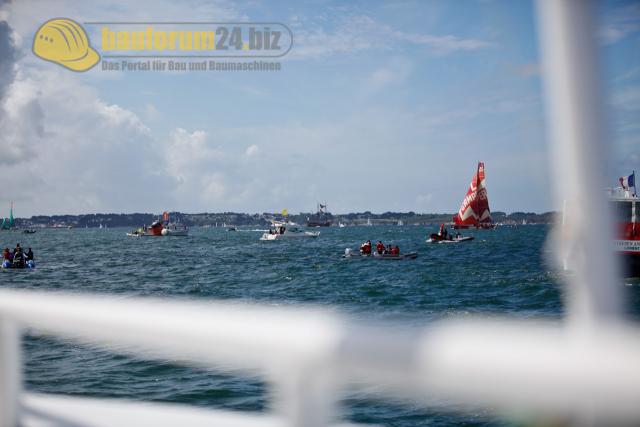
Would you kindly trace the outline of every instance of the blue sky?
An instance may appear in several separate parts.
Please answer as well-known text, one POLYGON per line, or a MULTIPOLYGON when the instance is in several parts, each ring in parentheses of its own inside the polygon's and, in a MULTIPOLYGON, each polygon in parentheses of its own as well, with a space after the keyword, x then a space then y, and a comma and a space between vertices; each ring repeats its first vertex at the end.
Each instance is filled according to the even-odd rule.
MULTIPOLYGON (((0 142, 5 151, 0 178, 7 182, 15 175, 25 175, 23 187, 6 189, 0 194, 0 207, 15 199, 18 214, 156 211, 168 209, 189 212, 212 211, 310 211, 318 201, 327 202, 332 212, 375 211, 456 212, 478 160, 485 161, 490 202, 492 210, 543 212, 552 208, 534 4, 526 1, 255 2, 144 1, 132 5, 125 2, 16 2, 4 5, 0 17, 10 25, 16 61, 4 54, 2 60, 13 67, 13 76, 2 82, 3 110, 0 127, 8 130, 0 142), (283 59, 281 72, 154 73, 102 71, 99 66, 86 73, 73 73, 35 57, 30 50, 33 34, 42 22, 61 15, 80 22, 102 20, 278 21, 291 27, 295 39, 292 52, 283 59)), ((640 168, 640 3, 604 1, 599 8, 600 34, 611 136, 612 157, 609 167, 612 186, 620 175, 640 168)))

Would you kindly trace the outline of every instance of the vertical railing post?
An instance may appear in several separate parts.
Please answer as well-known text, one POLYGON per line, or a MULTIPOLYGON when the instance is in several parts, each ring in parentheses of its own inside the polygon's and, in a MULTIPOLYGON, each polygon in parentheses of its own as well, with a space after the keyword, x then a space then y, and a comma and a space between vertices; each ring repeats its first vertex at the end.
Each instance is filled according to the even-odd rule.
POLYGON ((547 116, 550 127, 550 150, 554 171, 553 179, 557 205, 565 198, 567 216, 562 244, 565 252, 560 254, 562 263, 569 259, 569 266, 575 273, 569 277, 567 308, 570 325, 597 326, 604 320, 616 318, 619 314, 621 301, 613 255, 613 229, 605 197, 607 160, 606 137, 599 70, 598 33, 595 16, 596 2, 589 0, 538 0, 538 9, 544 80, 546 88, 547 116))
POLYGON ((20 336, 20 332, 16 323, 5 317, 0 317, 0 427, 15 427, 18 425, 19 407, 19 398, 21 390, 20 336))
POLYGON ((284 420, 284 427, 327 427, 335 414, 334 406, 335 402, 335 394, 333 376, 324 369, 318 369, 302 366, 296 362, 295 366, 291 366, 286 370, 280 369, 272 373, 272 383, 275 387, 274 394, 274 411, 284 420))

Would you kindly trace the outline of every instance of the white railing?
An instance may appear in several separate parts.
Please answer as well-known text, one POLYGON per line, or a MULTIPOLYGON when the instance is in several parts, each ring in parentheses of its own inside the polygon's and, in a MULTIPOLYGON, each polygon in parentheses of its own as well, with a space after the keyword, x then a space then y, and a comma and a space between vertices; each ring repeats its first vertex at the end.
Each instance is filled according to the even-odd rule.
POLYGON ((575 0, 540 0, 539 9, 549 116, 555 151, 555 182, 559 184, 558 200, 567 200, 572 216, 567 237, 559 247, 559 259, 569 259, 577 274, 569 275, 566 323, 479 319, 441 322, 423 330, 403 331, 393 327, 373 328, 328 311, 305 308, 218 304, 37 293, 13 290, 0 290, 0 427, 51 425, 126 425, 325 426, 338 422, 336 391, 372 386, 380 397, 409 399, 426 406, 449 405, 459 409, 482 407, 495 409, 497 414, 535 414, 536 419, 562 420, 577 424, 615 423, 636 424, 640 421, 640 330, 620 317, 620 296, 611 253, 608 214, 602 193, 605 150, 598 84, 595 33, 591 3, 575 0), (271 411, 265 414, 237 413, 166 405, 27 394, 20 389, 20 335, 26 329, 126 353, 224 371, 260 375, 271 385, 271 411))
MULTIPOLYGON (((581 336, 552 323, 485 320, 480 319, 439 323, 427 329, 403 333, 394 328, 371 328, 343 318, 335 313, 312 309, 222 304, 80 296, 3 290, 0 294, 3 358, 0 367, 3 425, 14 427, 19 416, 18 335, 19 327, 121 352, 219 370, 263 376, 272 386, 273 417, 264 417, 280 425, 299 426, 324 426, 333 421, 336 413, 333 397, 339 389, 374 385, 380 396, 400 397, 428 405, 445 402, 469 407, 484 406, 507 410, 516 408, 551 417, 583 417, 585 413, 597 419, 629 421, 640 419, 637 397, 640 393, 640 332, 620 325, 606 324, 581 336)), ((89 424, 88 419, 77 414, 82 422, 89 424)), ((212 411, 211 418, 224 414, 212 411)))

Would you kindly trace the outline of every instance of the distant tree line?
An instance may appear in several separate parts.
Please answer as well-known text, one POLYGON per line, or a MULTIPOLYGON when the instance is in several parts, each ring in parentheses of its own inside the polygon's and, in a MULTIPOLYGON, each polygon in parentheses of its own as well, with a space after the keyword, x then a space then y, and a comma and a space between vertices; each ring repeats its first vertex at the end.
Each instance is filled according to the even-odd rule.
MULTIPOLYGON (((38 227, 71 226, 80 228, 117 227, 139 227, 143 225, 150 225, 154 220, 159 219, 159 215, 147 213, 113 214, 98 214, 71 215, 33 216, 29 218, 16 218, 16 227, 38 227)), ((427 225, 451 222, 453 214, 449 213, 386 212, 378 214, 367 211, 363 212, 335 215, 328 214, 334 225, 341 223, 352 225, 364 224, 370 221, 374 224, 395 224, 401 221, 405 225, 427 225)), ((267 212, 251 214, 231 212, 213 213, 198 213, 192 214, 176 212, 169 212, 170 219, 182 222, 189 226, 221 226, 225 225, 248 226, 267 226, 271 218, 283 219, 280 214, 267 212)), ((520 223, 524 221, 531 224, 540 223, 552 223, 556 213, 550 212, 539 214, 531 212, 514 212, 510 214, 496 210, 492 215, 493 221, 499 223, 520 223)), ((303 224, 312 213, 289 214, 288 219, 303 224)))

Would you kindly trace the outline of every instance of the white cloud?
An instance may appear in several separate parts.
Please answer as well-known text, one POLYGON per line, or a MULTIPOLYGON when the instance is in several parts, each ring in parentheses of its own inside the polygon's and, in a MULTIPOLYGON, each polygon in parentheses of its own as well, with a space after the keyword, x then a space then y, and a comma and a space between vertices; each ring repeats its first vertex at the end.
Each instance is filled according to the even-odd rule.
POLYGON ((608 14, 604 16, 604 23, 600 29, 600 37, 604 44, 612 44, 617 42, 640 30, 640 4, 636 3, 632 3, 617 8, 608 14))
POLYGON ((614 107, 621 110, 630 111, 635 111, 640 110, 640 86, 628 86, 626 87, 618 88, 612 95, 611 101, 614 107))
POLYGON ((332 31, 326 30, 324 25, 318 25, 318 20, 314 21, 297 19, 291 23, 295 36, 295 44, 291 54, 292 58, 321 58, 333 55, 348 53, 357 53, 362 51, 377 50, 382 54, 398 49, 403 43, 423 47, 429 52, 437 54, 446 54, 464 51, 473 51, 493 47, 492 43, 484 40, 473 38, 465 38, 449 34, 441 35, 423 34, 400 31, 386 24, 377 21, 366 15, 350 14, 338 19, 332 31))
POLYGON ((104 103, 74 74, 55 69, 45 73, 35 70, 20 70, 16 79, 10 86, 3 104, 4 118, 1 124, 3 136, 0 140, 4 163, 0 171, 0 179, 11 184, 6 187, 2 195, 3 199, 18 201, 23 212, 63 212, 128 211, 161 207, 168 199, 162 189, 167 183, 159 173, 158 163, 159 159, 150 131, 135 114, 117 105, 104 103))
POLYGON ((405 82, 411 73, 412 69, 412 64, 406 59, 396 57, 387 62, 386 66, 374 70, 365 81, 364 88, 365 93, 369 95, 379 92, 391 86, 397 85, 405 82))
POLYGON ((255 144, 253 144, 246 148, 245 154, 247 157, 251 157, 257 155, 259 152, 259 147, 255 144))

